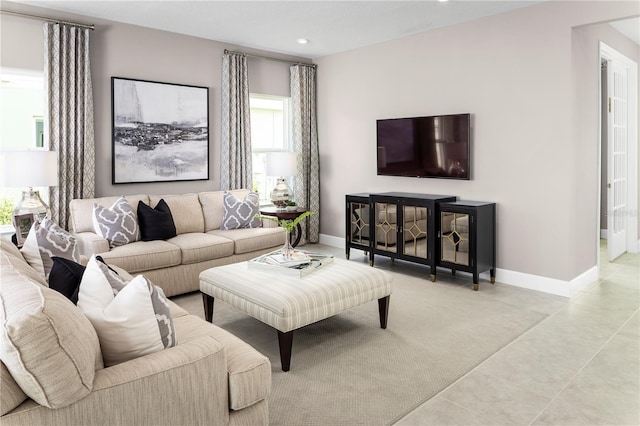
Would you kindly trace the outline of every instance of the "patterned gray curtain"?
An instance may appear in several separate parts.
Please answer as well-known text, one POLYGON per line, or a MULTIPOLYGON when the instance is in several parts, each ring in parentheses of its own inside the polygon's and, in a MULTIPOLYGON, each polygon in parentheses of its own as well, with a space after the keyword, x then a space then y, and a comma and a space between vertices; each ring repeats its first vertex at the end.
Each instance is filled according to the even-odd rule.
POLYGON ((52 220, 68 230, 69 204, 71 200, 81 198, 93 198, 95 194, 95 161, 93 101, 89 51, 89 30, 68 25, 52 23, 44 23, 45 78, 47 105, 47 132, 50 149, 58 152, 59 174, 59 186, 50 188, 50 203, 52 220))
POLYGON ((220 190, 237 189, 252 189, 252 183, 250 106, 247 61, 246 56, 232 53, 224 53, 222 64, 222 103, 220 165, 221 180, 220 185, 220 190))
POLYGON ((317 128, 316 103, 316 71, 315 67, 299 65, 295 65, 290 68, 291 74, 290 81, 292 120, 292 132, 294 151, 298 153, 298 173, 295 178, 294 189, 294 198, 298 204, 303 205, 315 214, 303 222, 301 244, 306 242, 317 243, 319 239, 319 211, 320 207, 319 162, 319 154, 317 128))

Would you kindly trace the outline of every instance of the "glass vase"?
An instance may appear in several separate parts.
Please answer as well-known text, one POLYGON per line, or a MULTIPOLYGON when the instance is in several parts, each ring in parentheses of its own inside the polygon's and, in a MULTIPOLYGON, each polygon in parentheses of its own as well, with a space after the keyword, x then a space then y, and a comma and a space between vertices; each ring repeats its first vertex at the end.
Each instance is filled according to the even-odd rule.
POLYGON ((284 245, 282 249, 282 253, 285 258, 289 259, 293 255, 294 249, 290 242, 290 233, 288 229, 284 227, 285 231, 285 240, 284 245))

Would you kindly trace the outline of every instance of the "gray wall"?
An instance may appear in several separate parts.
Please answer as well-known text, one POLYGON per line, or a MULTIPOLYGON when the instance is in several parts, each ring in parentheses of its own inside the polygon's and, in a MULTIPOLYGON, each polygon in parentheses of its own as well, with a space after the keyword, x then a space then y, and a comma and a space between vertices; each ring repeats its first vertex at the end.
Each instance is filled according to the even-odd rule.
MULTIPOLYGON (((87 17, 61 13, 4 1, 2 8, 96 25, 90 37, 91 63, 94 99, 96 155, 96 195, 162 194, 196 192, 219 189, 219 179, 221 96, 221 65, 224 48, 297 61, 312 62, 308 59, 275 54, 204 39, 87 17), (210 180, 205 181, 112 185, 111 164, 111 76, 209 87, 210 180)), ((43 33, 41 21, 1 14, 1 66, 6 67, 43 70, 43 33)), ((250 91, 263 94, 289 96, 289 64, 249 58, 250 91)))
POLYGON ((571 29, 578 25, 637 15, 639 6, 632 2, 547 2, 531 7, 318 59, 319 127, 321 166, 321 233, 344 237, 344 194, 359 192, 403 191, 455 195, 461 198, 497 202, 498 268, 568 281, 597 265, 598 168, 597 163, 598 66, 586 69, 599 52, 588 28, 574 33, 571 29), (376 176, 375 119, 472 112, 472 177, 469 181, 376 176), (584 54, 587 63, 578 63, 574 56, 584 54), (583 110, 575 105, 583 102, 583 110), (584 124, 588 135, 582 134, 584 124), (576 37, 578 46, 571 44, 576 37))

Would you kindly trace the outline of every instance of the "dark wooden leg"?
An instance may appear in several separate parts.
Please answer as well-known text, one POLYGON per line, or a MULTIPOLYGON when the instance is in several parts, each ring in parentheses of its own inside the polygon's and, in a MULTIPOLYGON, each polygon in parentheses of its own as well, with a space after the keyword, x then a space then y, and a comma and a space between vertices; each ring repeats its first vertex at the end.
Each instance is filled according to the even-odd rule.
POLYGON ((473 289, 474 291, 478 291, 479 275, 479 273, 475 272, 473 274, 473 289))
POLYGON ((293 331, 285 332, 278 331, 278 337, 282 371, 286 372, 290 370, 290 365, 292 349, 293 331))
POLYGON ((301 239, 302 229, 300 224, 299 222, 296 226, 296 232, 295 239, 296 240, 292 241, 290 240, 294 238, 292 234, 289 235, 291 246, 295 248, 299 243, 301 239))
POLYGON ((387 327, 387 323, 389 306, 390 296, 386 296, 386 297, 378 299, 379 310, 380 324, 380 325, 382 329, 386 329, 387 327))
POLYGON ((374 265, 374 254, 372 250, 369 254, 369 265, 373 267, 374 265))
POLYGON ((490 283, 493 284, 495 283, 495 268, 490 270, 490 283))
POLYGON ((211 323, 212 322, 213 314, 214 302, 214 298, 208 294, 202 293, 204 310, 206 322, 207 321, 211 323))

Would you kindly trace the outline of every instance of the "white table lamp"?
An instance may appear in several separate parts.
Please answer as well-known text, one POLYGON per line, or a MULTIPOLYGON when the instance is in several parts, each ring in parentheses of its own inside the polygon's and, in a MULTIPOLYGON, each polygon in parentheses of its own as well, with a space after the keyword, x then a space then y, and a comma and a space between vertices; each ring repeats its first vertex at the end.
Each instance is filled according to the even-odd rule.
POLYGON ((279 208, 284 209, 291 197, 291 191, 286 182, 285 177, 293 176, 297 174, 297 153, 288 151, 286 152, 270 152, 266 154, 266 175, 278 177, 276 185, 271 193, 271 200, 274 205, 279 208))
POLYGON ((38 191, 32 188, 58 186, 58 164, 57 151, 48 151, 34 150, 32 151, 6 151, 2 152, 3 162, 3 178, 5 187, 28 187, 28 190, 22 192, 22 198, 16 206, 13 212, 13 223, 19 239, 21 232, 19 219, 26 215, 32 215, 32 220, 39 220, 50 215, 49 207, 43 202, 38 191))

